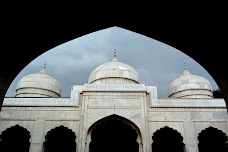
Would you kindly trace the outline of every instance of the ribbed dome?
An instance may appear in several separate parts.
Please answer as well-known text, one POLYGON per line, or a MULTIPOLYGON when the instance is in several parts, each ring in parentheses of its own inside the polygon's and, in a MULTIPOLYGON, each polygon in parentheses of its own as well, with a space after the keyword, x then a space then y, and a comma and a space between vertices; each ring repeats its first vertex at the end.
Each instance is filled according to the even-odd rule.
POLYGON ((50 76, 46 73, 45 69, 42 69, 40 72, 33 74, 28 75, 24 77, 18 82, 16 90, 16 97, 60 97, 61 92, 60 85, 57 80, 50 76))
POLYGON ((183 75, 178 78, 171 83, 169 87, 169 97, 174 98, 212 98, 213 96, 211 83, 206 79, 200 76, 194 75, 191 74, 188 70, 184 70, 184 71, 183 75))
POLYGON ((88 82, 88 83, 103 84, 107 83, 122 84, 135 84, 140 83, 139 76, 139 75, 135 69, 128 65, 118 61, 115 56, 112 61, 103 64, 94 69, 90 75, 88 82))

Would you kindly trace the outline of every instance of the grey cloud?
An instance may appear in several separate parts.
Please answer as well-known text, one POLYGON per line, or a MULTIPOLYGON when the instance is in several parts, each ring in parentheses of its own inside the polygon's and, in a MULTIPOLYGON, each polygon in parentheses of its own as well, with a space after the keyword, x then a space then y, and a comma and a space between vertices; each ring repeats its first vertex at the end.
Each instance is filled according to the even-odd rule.
POLYGON ((42 69, 45 60, 47 62, 47 66, 46 70, 48 74, 52 76, 60 82, 62 90, 62 96, 70 96, 71 85, 75 84, 82 85, 87 82, 90 74, 95 67, 112 60, 114 48, 117 50, 117 56, 118 60, 131 66, 137 70, 140 75, 141 82, 147 85, 156 85, 158 89, 158 94, 160 98, 166 98, 168 95, 168 89, 169 83, 183 73, 183 66, 184 60, 187 64, 187 67, 191 73, 202 76, 209 80, 212 84, 213 88, 217 89, 217 85, 207 71, 192 59, 180 51, 174 48, 156 40, 147 37, 127 30, 115 27, 98 31, 73 40, 61 45, 57 46, 41 55, 30 63, 28 66, 21 71, 11 85, 5 96, 15 96, 15 87, 18 81, 25 75, 38 72, 42 69))

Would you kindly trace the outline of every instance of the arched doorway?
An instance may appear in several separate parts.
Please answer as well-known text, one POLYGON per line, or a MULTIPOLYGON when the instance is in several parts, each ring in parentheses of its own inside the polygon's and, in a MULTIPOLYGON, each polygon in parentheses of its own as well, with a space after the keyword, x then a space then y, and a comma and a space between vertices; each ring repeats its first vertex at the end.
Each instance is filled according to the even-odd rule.
POLYGON ((49 131, 45 137, 46 141, 44 143, 44 152, 76 152, 76 141, 75 143, 76 136, 74 132, 70 129, 61 125, 61 126, 55 128, 49 131))
POLYGON ((112 115, 103 119, 102 119, 94 124, 91 128, 90 133, 91 141, 88 146, 89 146, 89 152, 117 152, 139 152, 139 144, 140 142, 138 141, 140 137, 139 131, 135 125, 128 120, 122 117, 116 115, 112 115))
POLYGON ((183 138, 180 133, 173 129, 166 126, 158 130, 154 133, 152 137, 153 141, 152 146, 152 152, 169 152, 167 151, 174 152, 184 152, 185 150, 185 146, 183 142, 183 138))
POLYGON ((228 138, 225 133, 218 129, 211 126, 200 132, 198 138, 199 142, 198 144, 199 152, 227 152, 228 150, 228 138))
POLYGON ((17 152, 15 151, 22 152, 29 152, 30 143, 29 140, 31 136, 30 137, 30 132, 25 128, 21 126, 17 125, 16 125, 9 128, 8 127, 5 131, 4 130, 0 136, 0 138, 2 141, 0 143, 0 151, 3 152, 17 152))

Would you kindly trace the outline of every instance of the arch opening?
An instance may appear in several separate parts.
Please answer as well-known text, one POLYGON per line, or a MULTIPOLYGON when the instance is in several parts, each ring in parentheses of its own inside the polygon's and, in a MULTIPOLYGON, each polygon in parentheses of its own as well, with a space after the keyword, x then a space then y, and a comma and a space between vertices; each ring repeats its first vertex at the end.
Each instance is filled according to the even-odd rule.
MULTIPOLYGON (((132 29, 131 26, 126 26, 125 24, 125 28, 158 40, 181 50, 188 55, 193 58, 206 68, 214 77, 220 88, 225 100, 227 106, 228 104, 227 81, 226 71, 224 71, 225 67, 223 62, 226 60, 222 60, 221 57, 225 57, 227 55, 221 55, 222 52, 214 53, 214 50, 224 50, 222 49, 214 49, 219 46, 222 48, 219 40, 217 44, 213 41, 214 48, 210 46, 207 50, 204 46, 209 46, 199 43, 193 45, 188 50, 189 44, 185 46, 187 48, 179 47, 191 42, 192 38, 191 36, 192 32, 187 34, 182 31, 178 33, 178 29, 175 34, 176 41, 173 41, 173 37, 166 36, 168 31, 163 31, 164 29, 160 30, 160 32, 155 32, 151 31, 151 28, 141 31, 139 26, 138 29, 132 29), (212 57, 211 59, 205 58, 205 51, 200 52, 199 50, 203 50, 204 49, 210 53, 209 57, 212 57), (213 57, 213 60, 218 66, 214 69, 211 63, 213 57), (184 43, 183 40, 183 36, 186 38, 184 43), (186 40, 191 37, 190 41, 186 40), (180 44, 176 43, 176 42, 180 41, 180 44), (148 30, 150 32, 145 32, 148 30)), ((93 27, 93 29, 87 29, 87 26, 79 26, 81 33, 77 31, 76 33, 72 34, 72 29, 67 28, 68 30, 66 32, 64 28, 64 35, 61 35, 62 31, 59 32, 61 36, 54 39, 50 39, 50 35, 54 34, 55 35, 57 31, 52 31, 48 28, 48 32, 43 30, 42 38, 39 37, 40 33, 32 34, 33 36, 32 43, 37 42, 37 45, 32 46, 24 45, 13 45, 11 50, 20 50, 16 56, 21 60, 16 60, 12 63, 7 63, 8 66, 2 67, 3 73, 1 76, 2 77, 1 94, 0 93, 1 100, 1 104, 4 98, 8 88, 16 76, 22 69, 24 67, 30 62, 37 57, 48 50, 63 43, 71 40, 76 37, 76 38, 92 32, 98 31, 100 29, 106 29, 107 25, 98 25, 93 27), (26 57, 20 54, 23 51, 25 51, 26 57), (34 50, 35 47, 37 49, 31 53, 30 49, 34 50), (26 48, 21 48, 18 46, 26 46, 26 48), (47 43, 41 43, 40 39, 43 42, 49 42, 47 43), (49 33, 45 37, 45 33, 49 33), (33 39, 38 39, 36 41, 33 39), (22 61, 21 56, 23 59, 22 61)), ((210 36, 205 36, 204 34, 203 38, 206 45, 212 40, 210 36), (210 38, 209 41, 204 39, 207 39, 210 38)), ((202 40, 202 36, 194 37, 203 31, 200 27, 200 32, 197 32, 192 35, 195 39, 200 38, 200 43, 202 40)), ((22 44, 31 40, 31 31, 28 32, 30 36, 26 37, 30 39, 25 40, 20 38, 22 44)), ((26 30, 18 30, 19 31, 23 31, 23 34, 26 34, 26 30)), ((11 57, 11 51, 7 56, 7 57, 11 57)), ((16 43, 19 44, 17 39, 16 43)), ((112 25, 107 27, 113 27, 112 25)), ((215 32, 216 34, 219 32, 215 32)), ((211 33, 212 32, 206 32, 211 33)), ((197 42, 197 40, 194 41, 197 42)), ((0 105, 0 111, 1 107, 0 105)))
POLYGON ((105 118, 101 120, 94 124, 90 132, 91 134, 91 141, 89 144, 89 151, 92 152, 108 152, 106 151, 113 152, 117 152, 115 151, 122 152, 139 152, 139 144, 138 138, 140 138, 139 132, 132 123, 126 120, 126 119, 116 115, 112 115, 110 116, 105 118))
POLYGON ((0 136, 1 141, 0 144, 0 151, 5 152, 17 152, 15 151, 22 152, 29 152, 30 144, 29 140, 31 136, 29 131, 25 128, 19 125, 16 125, 9 128, 8 127, 5 131, 4 130, 0 136))
POLYGON ((173 129, 166 126, 158 130, 154 133, 152 137, 153 141, 152 146, 152 151, 155 152, 165 152, 169 151, 172 152, 185 152, 185 144, 183 142, 183 138, 179 132, 173 129))
POLYGON ((49 131, 45 137, 44 148, 44 152, 76 152, 76 144, 75 139, 76 141, 76 136, 74 132, 70 129, 61 125, 61 126, 55 128, 49 131))
POLYGON ((198 138, 199 143, 198 144, 199 152, 227 152, 228 150, 228 138, 225 133, 218 129, 211 126, 207 128, 199 133, 198 138))

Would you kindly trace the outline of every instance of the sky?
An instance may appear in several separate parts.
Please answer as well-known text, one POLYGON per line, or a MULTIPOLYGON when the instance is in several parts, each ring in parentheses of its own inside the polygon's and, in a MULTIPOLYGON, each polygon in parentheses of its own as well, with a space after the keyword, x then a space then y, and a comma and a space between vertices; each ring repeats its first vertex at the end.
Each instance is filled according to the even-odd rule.
POLYGON ((209 73, 197 62, 179 50, 162 42, 122 28, 116 27, 109 28, 94 32, 81 37, 77 38, 46 51, 27 65, 15 78, 8 89, 5 97, 14 97, 16 93, 16 86, 20 79, 27 75, 39 72, 44 66, 46 60, 46 72, 60 83, 61 89, 61 97, 70 97, 72 85, 82 85, 89 82, 88 81, 89 76, 93 69, 104 63, 111 61, 115 50, 116 50, 117 60, 131 66, 139 73, 140 79, 140 83, 150 86, 157 86, 158 98, 168 98, 168 89, 171 82, 182 75, 184 70, 184 62, 188 71, 192 74, 204 77, 211 82, 213 90, 219 89, 216 83, 209 73))

